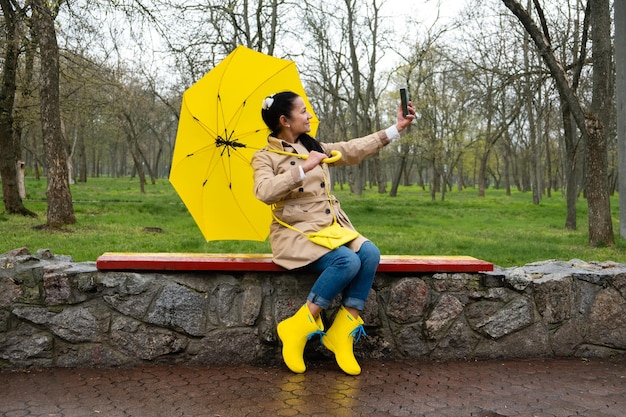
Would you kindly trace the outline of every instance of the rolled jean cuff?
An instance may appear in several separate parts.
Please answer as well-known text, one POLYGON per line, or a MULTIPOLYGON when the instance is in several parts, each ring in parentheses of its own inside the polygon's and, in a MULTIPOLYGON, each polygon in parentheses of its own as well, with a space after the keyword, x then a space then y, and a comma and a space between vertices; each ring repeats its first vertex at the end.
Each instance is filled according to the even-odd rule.
POLYGON ((353 308, 359 311, 364 311, 365 302, 366 301, 355 298, 349 297, 342 300, 342 304, 346 307, 353 308))
POLYGON ((329 308, 331 304, 332 300, 328 300, 324 298, 313 292, 310 292, 308 296, 307 300, 325 310, 329 308))

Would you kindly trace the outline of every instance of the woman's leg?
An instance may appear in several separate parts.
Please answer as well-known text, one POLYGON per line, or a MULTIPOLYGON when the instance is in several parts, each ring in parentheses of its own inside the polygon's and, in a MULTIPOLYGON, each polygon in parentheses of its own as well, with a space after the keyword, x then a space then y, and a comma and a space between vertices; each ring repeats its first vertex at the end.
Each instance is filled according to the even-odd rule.
POLYGON ((357 253, 361 266, 358 272, 343 291, 343 304, 337 313, 332 325, 322 338, 322 343, 335 354, 336 361, 340 368, 349 375, 358 375, 362 372, 353 352, 353 346, 365 332, 363 328, 364 321, 358 316, 364 307, 367 297, 372 286, 376 271, 380 261, 380 251, 372 242, 365 242, 357 253))
POLYGON ((306 306, 317 322, 321 310, 329 307, 336 295, 343 293, 342 306, 338 312, 333 325, 322 338, 322 343, 334 353, 338 364, 349 375, 360 375, 361 369, 354 356, 352 346, 364 332, 362 325, 364 324, 358 313, 363 310, 368 295, 371 288, 380 259, 380 253, 377 247, 370 242, 365 242, 357 253, 344 246, 331 251, 304 269, 308 271, 320 273, 308 297, 306 306))
POLYGON ((343 304, 346 308, 354 317, 358 317, 359 313, 364 309, 365 302, 371 289, 380 260, 380 251, 372 242, 368 241, 362 244, 360 249, 356 254, 359 258, 361 266, 358 272, 343 291, 343 304))
POLYGON ((313 286, 308 297, 308 302, 312 312, 328 308, 336 296, 342 293, 360 271, 361 267, 361 262, 358 255, 344 245, 328 253, 305 268, 306 271, 321 273, 313 286))
POLYGON ((311 291, 306 304, 293 316, 279 323, 277 327, 278 335, 283 344, 282 353, 286 365, 295 373, 305 372, 306 368, 303 357, 304 350, 307 340, 315 334, 323 334, 324 327, 320 317, 321 310, 328 308, 335 296, 341 293, 345 287, 357 273, 360 268, 360 261, 357 255, 346 247, 341 247, 330 252, 309 266, 304 270, 321 273, 311 291))

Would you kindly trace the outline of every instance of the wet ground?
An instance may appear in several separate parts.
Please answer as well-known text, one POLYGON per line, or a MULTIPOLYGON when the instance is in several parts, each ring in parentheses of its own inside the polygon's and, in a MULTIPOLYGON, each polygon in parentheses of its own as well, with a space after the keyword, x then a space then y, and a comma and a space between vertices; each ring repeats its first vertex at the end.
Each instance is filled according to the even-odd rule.
POLYGON ((346 376, 331 360, 310 364, 306 374, 294 375, 284 367, 156 365, 117 369, 55 369, 7 371, 0 372, 0 416, 88 417, 93 416, 175 417, 180 416, 207 417, 273 416, 415 416, 443 417, 552 416, 626 417, 626 359, 551 359, 546 360, 513 360, 434 363, 430 362, 393 362, 361 361, 363 372, 359 377, 346 376))

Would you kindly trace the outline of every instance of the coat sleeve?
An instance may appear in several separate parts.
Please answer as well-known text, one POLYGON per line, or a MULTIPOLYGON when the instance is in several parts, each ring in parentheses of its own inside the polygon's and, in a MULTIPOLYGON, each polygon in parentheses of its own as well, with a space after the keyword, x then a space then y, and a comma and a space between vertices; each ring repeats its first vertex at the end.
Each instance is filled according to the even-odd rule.
POLYGON ((367 157, 374 154, 389 143, 390 141, 387 137, 384 130, 383 130, 361 138, 357 138, 347 141, 332 143, 321 143, 329 155, 331 150, 336 150, 342 153, 342 158, 333 164, 335 166, 341 166, 358 164, 367 157))
POLYGON ((254 174, 254 193, 257 199, 267 204, 274 204, 285 199, 293 189, 302 186, 303 182, 299 170, 297 166, 291 167, 283 172, 276 172, 279 166, 274 163, 273 156, 270 152, 262 151, 257 151, 254 155, 251 162, 254 174))

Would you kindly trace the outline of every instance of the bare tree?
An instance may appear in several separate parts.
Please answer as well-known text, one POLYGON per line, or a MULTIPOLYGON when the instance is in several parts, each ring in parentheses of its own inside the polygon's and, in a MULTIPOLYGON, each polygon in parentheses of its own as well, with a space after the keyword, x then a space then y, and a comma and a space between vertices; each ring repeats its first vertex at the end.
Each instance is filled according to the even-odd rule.
POLYGON ((18 33, 19 17, 24 11, 16 9, 16 4, 8 0, 0 0, 0 5, 3 11, 5 36, 2 81, 0 88, 0 146, 3 150, 0 154, 0 176, 2 180, 2 187, 5 209, 7 213, 34 216, 36 215, 25 207, 19 192, 17 173, 17 165, 19 158, 21 142, 14 129, 14 107, 16 92, 16 82, 20 41, 18 33))
MULTIPOLYGON (((381 27, 380 4, 378 0, 372 0, 365 3, 352 0, 344 0, 330 14, 324 1, 308 1, 302 5, 308 32, 303 32, 301 36, 308 46, 305 56, 311 64, 304 66, 304 77, 310 92, 315 96, 313 103, 316 113, 324 122, 324 126, 320 129, 319 136, 324 140, 342 140, 367 134, 380 127, 378 103, 382 89, 378 86, 378 63, 380 59, 380 48, 385 42, 381 27)), ((333 175, 347 177, 352 193, 362 194, 367 176, 380 184, 383 180, 380 173, 381 168, 376 159, 371 158, 359 165, 339 169, 333 175)))
MULTIPOLYGON (((440 37, 449 29, 433 27, 428 28, 424 39, 420 41, 416 40, 408 53, 400 53, 401 62, 397 70, 398 82, 404 87, 408 88, 410 97, 417 111, 418 122, 414 125, 419 129, 424 125, 420 119, 426 117, 425 108, 433 104, 426 98, 437 94, 432 91, 427 91, 427 84, 434 85, 432 79, 437 71, 441 70, 441 63, 443 56, 443 51, 438 44, 440 37)), ((398 189, 403 177, 408 181, 407 174, 409 162, 411 158, 411 143, 408 141, 416 138, 412 136, 408 139, 401 142, 398 156, 399 160, 397 164, 393 175, 390 193, 391 198, 397 196, 398 189)), ((411 132, 411 125, 407 131, 411 132)))
POLYGON ((620 219, 620 236, 626 239, 626 3, 617 1, 614 4, 615 26, 615 50, 616 72, 617 129, 618 142, 619 170, 619 197, 620 219))
MULTIPOLYGON (((569 103, 561 95, 560 100, 560 106, 562 117, 565 154, 563 159, 564 183, 566 197, 567 211, 565 223, 566 229, 577 230, 577 212, 576 207, 580 189, 584 187, 582 179, 586 149, 584 145, 585 136, 577 134, 576 123, 572 116, 569 103)), ((575 19, 571 52, 572 57, 572 89, 577 92, 581 81, 582 73, 587 56, 587 42, 590 23, 589 5, 592 3, 588 2, 583 21, 582 27, 578 23, 578 19, 575 19)), ((564 43, 561 48, 563 56, 561 60, 565 62, 568 49, 564 43)))
POLYGON ((67 156, 61 128, 61 122, 59 96, 59 50, 56 36, 55 21, 60 3, 50 3, 43 0, 32 0, 32 16, 40 47, 41 67, 41 80, 40 89, 42 133, 46 150, 46 157, 48 173, 47 204, 47 227, 58 227, 76 222, 68 179, 67 156))
POLYGON ((607 149, 607 144, 611 118, 613 113, 613 75, 611 35, 611 21, 609 0, 589 0, 591 4, 591 26, 593 69, 593 85, 591 109, 591 116, 587 116, 587 125, 589 132, 587 163, 589 173, 587 187, 589 234, 589 238, 591 246, 610 246, 614 245, 613 229, 609 195, 607 149))
MULTIPOLYGON (((531 155, 530 159, 531 163, 531 186, 533 198, 533 204, 538 205, 540 202, 542 193, 541 156, 541 145, 538 139, 538 133, 537 120, 534 103, 533 84, 531 65, 532 56, 530 50, 530 39, 526 32, 523 42, 524 74, 525 85, 524 94, 526 105, 526 113, 528 121, 528 127, 531 155)), ((532 0, 527 0, 528 7, 532 0)))
MULTIPOLYGON (((519 20, 533 40, 540 54, 554 79, 559 94, 563 100, 567 102, 577 126, 586 140, 588 152, 587 169, 588 167, 587 196, 589 215, 589 242, 592 247, 610 245, 614 245, 614 240, 608 191, 606 159, 606 142, 603 130, 603 125, 597 114, 585 113, 564 68, 555 55, 550 44, 547 34, 547 26, 543 20, 543 32, 529 14, 516 0, 501 0, 519 20)), ((599 11, 592 11, 594 25, 607 24, 603 19, 604 14, 610 17, 608 13, 604 13, 604 2, 598 2, 599 11)), ((594 59, 601 50, 606 52, 603 39, 594 39, 594 59)), ((598 67, 598 72, 608 78, 608 74, 601 61, 598 67)), ((541 19, 543 12, 536 0, 534 4, 541 19)), ((605 36, 599 27, 595 29, 600 37, 605 36)), ((594 96, 599 93, 594 85, 594 96)))

